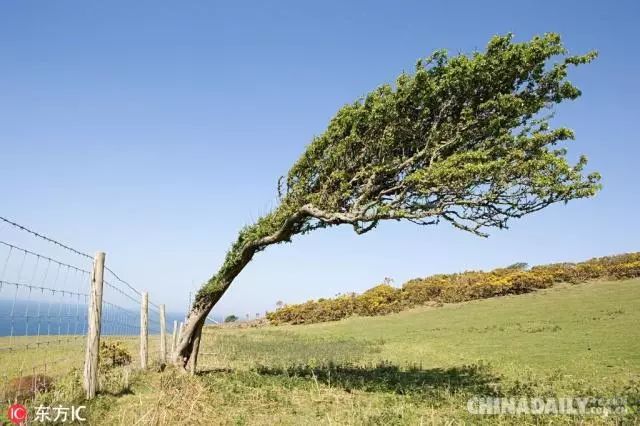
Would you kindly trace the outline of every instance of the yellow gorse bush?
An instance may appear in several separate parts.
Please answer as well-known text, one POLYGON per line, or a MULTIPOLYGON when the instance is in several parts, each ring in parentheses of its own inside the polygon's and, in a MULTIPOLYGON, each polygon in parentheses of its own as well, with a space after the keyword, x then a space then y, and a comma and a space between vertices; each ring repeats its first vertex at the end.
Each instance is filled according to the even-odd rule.
POLYGON ((595 258, 579 263, 560 263, 536 266, 528 270, 521 267, 496 269, 488 272, 478 271, 467 271, 462 273, 433 275, 429 277, 409 280, 399 289, 386 283, 378 285, 359 295, 353 293, 330 299, 323 299, 287 306, 267 314, 267 318, 274 324, 288 323, 292 324, 313 323, 337 320, 354 315, 368 316, 383 315, 412 307, 435 302, 440 303, 453 303, 491 297, 525 293, 550 287, 559 282, 577 283, 599 279, 626 279, 640 276, 640 252, 595 258))
POLYGON ((102 341, 100 345, 100 350, 99 354, 100 366, 101 370, 107 370, 115 367, 124 366, 130 364, 132 360, 131 354, 125 343, 120 341, 102 341))

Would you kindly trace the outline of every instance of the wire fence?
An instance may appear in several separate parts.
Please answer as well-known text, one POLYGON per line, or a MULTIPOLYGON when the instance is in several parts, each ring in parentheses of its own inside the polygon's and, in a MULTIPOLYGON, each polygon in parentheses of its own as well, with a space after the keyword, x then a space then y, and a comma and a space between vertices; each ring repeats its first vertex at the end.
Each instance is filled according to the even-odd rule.
MULTIPOLYGON (((50 389, 55 381, 63 377, 71 376, 70 382, 77 385, 86 387, 86 364, 90 352, 98 358, 89 348, 88 336, 90 332, 91 316, 92 277, 95 273, 94 257, 6 218, 0 216, 0 399, 6 402, 24 401, 50 389)), ((104 347, 108 343, 119 342, 131 356, 127 363, 132 368, 165 361, 169 347, 161 345, 164 308, 150 300, 146 311, 142 302, 148 296, 126 281, 106 266, 104 272, 98 338, 104 347)))

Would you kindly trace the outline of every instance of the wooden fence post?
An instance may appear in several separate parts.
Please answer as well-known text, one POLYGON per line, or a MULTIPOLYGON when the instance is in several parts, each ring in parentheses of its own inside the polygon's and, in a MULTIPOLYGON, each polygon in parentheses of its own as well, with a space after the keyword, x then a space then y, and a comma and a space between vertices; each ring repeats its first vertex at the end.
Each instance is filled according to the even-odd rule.
POLYGON ((173 326, 172 345, 171 351, 172 357, 175 352, 177 345, 178 325, 177 320, 174 320, 173 322, 173 326))
POLYGON ((148 353, 148 293, 143 291, 142 296, 141 306, 141 310, 140 337, 140 365, 142 369, 147 369, 148 353))
POLYGON ((166 328, 165 309, 165 305, 161 303, 160 308, 160 362, 165 364, 166 360, 166 328))
POLYGON ((106 256, 104 252, 99 252, 95 254, 91 280, 91 284, 88 311, 88 326, 84 368, 83 383, 87 399, 91 399, 95 397, 98 383, 98 376, 97 378, 99 357, 101 326, 102 302, 105 259, 106 256))

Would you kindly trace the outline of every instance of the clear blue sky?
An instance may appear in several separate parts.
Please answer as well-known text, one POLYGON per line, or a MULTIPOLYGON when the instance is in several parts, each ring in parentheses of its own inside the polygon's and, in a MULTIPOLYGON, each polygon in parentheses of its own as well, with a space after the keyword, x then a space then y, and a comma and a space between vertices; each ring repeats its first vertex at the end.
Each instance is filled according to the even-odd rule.
POLYGON ((578 139, 569 147, 572 158, 583 152, 590 158, 590 169, 602 172, 604 189, 597 198, 553 207, 514 223, 511 229, 482 239, 445 226, 422 228, 407 224, 387 224, 360 238, 347 228, 320 231, 258 254, 213 312, 245 314, 270 310, 278 299, 291 302, 365 289, 390 276, 399 284, 410 278, 435 273, 494 267, 522 261, 534 264, 640 250, 640 226, 635 218, 640 207, 640 146, 638 138, 640 55, 640 3, 633 1, 354 2, 334 1, 313 2, 77 1, 12 1, 0 3, 0 213, 89 252, 105 250, 112 268, 174 310, 185 308, 189 291, 216 271, 238 229, 273 206, 276 182, 341 105, 394 78, 437 47, 464 52, 483 47, 492 35, 514 31, 517 41, 548 31, 560 32, 572 53, 599 49, 600 59, 575 71, 571 79, 585 92, 581 99, 557 108, 556 123, 574 128, 578 139))

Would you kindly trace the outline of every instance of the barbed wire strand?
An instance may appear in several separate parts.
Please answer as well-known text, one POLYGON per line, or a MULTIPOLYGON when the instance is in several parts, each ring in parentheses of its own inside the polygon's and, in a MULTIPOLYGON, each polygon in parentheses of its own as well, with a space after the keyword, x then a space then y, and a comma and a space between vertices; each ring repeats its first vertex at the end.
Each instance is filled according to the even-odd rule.
POLYGON ((17 228, 23 231, 25 231, 39 238, 54 244, 63 248, 78 255, 91 259, 93 259, 93 257, 58 241, 34 231, 26 227, 8 219, 0 216, 0 220, 17 228))

